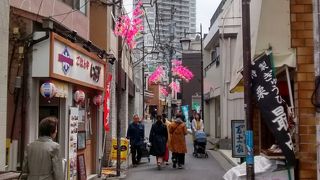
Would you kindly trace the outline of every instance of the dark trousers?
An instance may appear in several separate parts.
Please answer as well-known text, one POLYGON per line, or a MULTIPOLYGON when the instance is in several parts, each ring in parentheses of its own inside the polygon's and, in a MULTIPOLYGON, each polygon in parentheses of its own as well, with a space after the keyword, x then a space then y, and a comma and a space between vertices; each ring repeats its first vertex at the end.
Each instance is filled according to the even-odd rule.
POLYGON ((134 165, 139 163, 141 159, 142 153, 141 146, 139 145, 131 145, 132 162, 133 165, 134 163, 134 165))
POLYGON ((172 156, 172 161, 174 164, 183 165, 185 164, 185 153, 174 153, 173 151, 172 156))

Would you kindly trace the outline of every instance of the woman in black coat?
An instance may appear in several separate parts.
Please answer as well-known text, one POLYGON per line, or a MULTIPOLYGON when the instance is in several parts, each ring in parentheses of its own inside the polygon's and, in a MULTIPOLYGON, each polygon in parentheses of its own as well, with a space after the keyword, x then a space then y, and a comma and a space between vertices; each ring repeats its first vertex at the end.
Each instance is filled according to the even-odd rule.
POLYGON ((166 150, 166 145, 168 137, 168 133, 167 130, 166 125, 163 124, 161 116, 158 115, 157 117, 157 121, 153 124, 151 129, 150 134, 149 140, 151 144, 150 154, 154 156, 156 156, 158 169, 161 169, 161 165, 163 164, 163 158, 165 154, 166 150))

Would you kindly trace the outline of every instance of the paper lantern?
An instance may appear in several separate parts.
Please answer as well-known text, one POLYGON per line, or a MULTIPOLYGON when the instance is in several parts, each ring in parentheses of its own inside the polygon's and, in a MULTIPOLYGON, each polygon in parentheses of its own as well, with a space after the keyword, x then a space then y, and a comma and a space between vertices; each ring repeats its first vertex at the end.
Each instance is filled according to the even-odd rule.
POLYGON ((94 95, 93 102, 96 106, 100 106, 103 102, 103 98, 102 95, 96 95, 95 97, 94 95))
POLYGON ((85 95, 84 91, 81 90, 77 90, 74 94, 74 100, 76 103, 80 103, 84 101, 85 99, 85 95))
POLYGON ((40 88, 40 92, 42 96, 46 98, 50 98, 54 97, 57 92, 57 89, 54 84, 50 82, 45 82, 47 83, 43 83, 40 88))

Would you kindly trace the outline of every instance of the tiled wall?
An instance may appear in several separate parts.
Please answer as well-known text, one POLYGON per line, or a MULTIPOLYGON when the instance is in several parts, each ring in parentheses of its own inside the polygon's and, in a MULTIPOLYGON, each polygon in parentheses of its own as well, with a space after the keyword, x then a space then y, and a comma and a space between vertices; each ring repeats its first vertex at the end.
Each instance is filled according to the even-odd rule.
POLYGON ((295 105, 299 123, 299 161, 300 159, 299 173, 300 179, 316 179, 317 175, 316 167, 317 169, 316 138, 316 128, 315 109, 311 102, 311 96, 314 89, 314 71, 313 48, 313 11, 312 0, 291 0, 291 25, 292 43, 292 47, 297 49, 297 72, 295 78, 295 84, 294 88, 295 94, 295 105))

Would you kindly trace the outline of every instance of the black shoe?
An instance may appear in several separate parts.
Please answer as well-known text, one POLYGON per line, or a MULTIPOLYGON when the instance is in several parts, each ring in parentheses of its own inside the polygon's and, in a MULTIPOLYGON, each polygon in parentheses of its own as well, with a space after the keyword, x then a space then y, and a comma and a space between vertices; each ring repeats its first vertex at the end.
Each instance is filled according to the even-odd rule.
POLYGON ((176 168, 176 163, 173 163, 173 168, 176 168))

